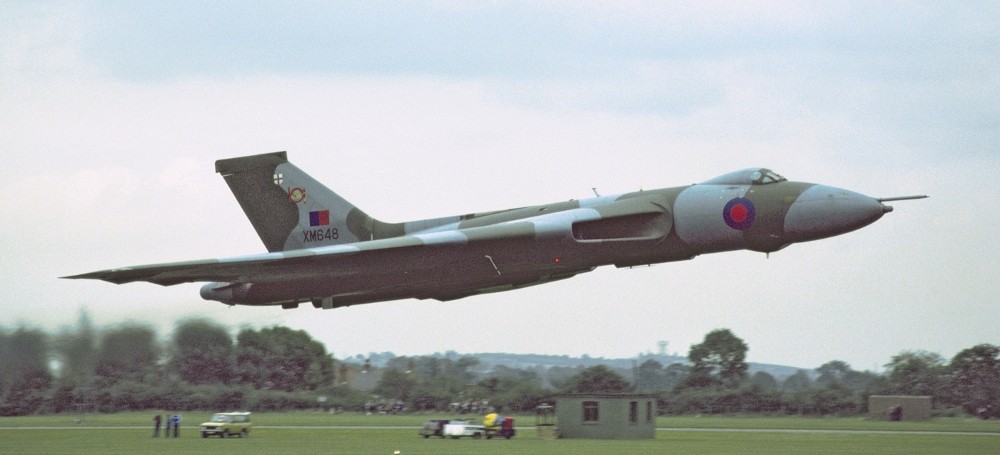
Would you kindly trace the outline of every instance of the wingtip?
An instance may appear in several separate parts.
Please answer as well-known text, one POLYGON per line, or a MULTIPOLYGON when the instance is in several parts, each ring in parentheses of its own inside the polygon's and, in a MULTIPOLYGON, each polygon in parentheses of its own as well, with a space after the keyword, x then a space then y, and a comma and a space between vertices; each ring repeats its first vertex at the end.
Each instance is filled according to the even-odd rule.
POLYGON ((115 284, 122 284, 123 281, 113 279, 114 273, 113 275, 114 270, 102 270, 104 271, 99 271, 73 275, 58 277, 61 279, 90 279, 99 280, 115 284))
POLYGON ((87 274, 82 274, 63 276, 57 277, 60 279, 87 279, 96 278, 92 276, 91 277, 92 273, 85 273, 87 274))

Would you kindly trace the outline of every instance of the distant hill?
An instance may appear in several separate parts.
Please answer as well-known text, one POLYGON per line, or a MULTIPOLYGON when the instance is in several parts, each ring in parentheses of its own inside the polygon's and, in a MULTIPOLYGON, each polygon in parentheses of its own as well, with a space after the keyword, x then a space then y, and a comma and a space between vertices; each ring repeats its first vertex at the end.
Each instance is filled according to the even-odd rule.
MULTIPOLYGON (((628 371, 648 360, 655 360, 665 367, 677 363, 688 364, 687 357, 668 355, 645 354, 632 358, 609 358, 584 356, 580 357, 573 357, 565 355, 524 354, 502 353, 475 353, 463 354, 452 351, 444 353, 427 354, 426 357, 446 358, 454 360, 463 357, 475 357, 481 362, 478 368, 480 373, 489 374, 497 365, 515 369, 545 371, 555 367, 566 368, 589 367, 597 365, 604 365, 616 370, 628 371)), ((779 382, 795 373, 802 368, 790 366, 755 363, 748 363, 750 376, 759 371, 765 372, 776 378, 779 382)), ((372 353, 367 356, 358 355, 343 360, 349 362, 362 364, 368 359, 373 367, 382 368, 387 362, 396 356, 390 352, 372 353)))
MULTIPOLYGON (((553 367, 589 367, 597 365, 604 365, 617 370, 629 370, 649 360, 655 360, 665 367, 676 363, 689 364, 687 357, 667 355, 646 354, 631 358, 609 358, 584 356, 582 357, 530 354, 490 353, 474 353, 464 355, 480 359, 483 368, 487 370, 496 365, 502 365, 510 368, 521 369, 547 369, 553 367)), ((759 371, 765 372, 775 377, 779 382, 795 373, 801 368, 789 366, 749 362, 747 372, 751 375, 759 371)))

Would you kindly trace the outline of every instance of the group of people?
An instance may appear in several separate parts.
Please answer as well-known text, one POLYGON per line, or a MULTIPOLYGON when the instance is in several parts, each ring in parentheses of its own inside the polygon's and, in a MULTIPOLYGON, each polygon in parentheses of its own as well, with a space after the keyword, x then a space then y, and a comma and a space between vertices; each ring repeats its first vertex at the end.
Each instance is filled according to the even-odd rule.
POLYGON ((377 402, 367 401, 364 405, 364 411, 366 415, 379 414, 398 414, 403 412, 406 410, 405 403, 400 400, 396 400, 390 403, 388 400, 375 401, 377 402))
POLYGON ((453 412, 457 412, 461 414, 471 413, 476 414, 484 414, 493 410, 489 405, 489 401, 484 399, 473 399, 462 402, 457 402, 449 404, 449 411, 453 412))
POLYGON ((165 419, 166 423, 166 427, 164 433, 164 437, 171 437, 171 430, 173 430, 172 437, 179 437, 179 428, 181 421, 181 417, 177 414, 164 418, 158 414, 153 417, 154 428, 152 437, 159 437, 161 424, 165 419))

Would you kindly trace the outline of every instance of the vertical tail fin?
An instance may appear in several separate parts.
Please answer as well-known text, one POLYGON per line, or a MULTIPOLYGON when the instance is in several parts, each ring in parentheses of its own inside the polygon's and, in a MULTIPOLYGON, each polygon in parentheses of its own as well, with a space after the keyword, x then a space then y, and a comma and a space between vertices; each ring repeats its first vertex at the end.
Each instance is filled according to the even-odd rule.
POLYGON ((322 246, 350 243, 402 234, 394 232, 398 225, 383 223, 369 216, 289 162, 286 151, 266 154, 220 160, 216 161, 216 171, 222 175, 269 252, 283 251, 322 246))

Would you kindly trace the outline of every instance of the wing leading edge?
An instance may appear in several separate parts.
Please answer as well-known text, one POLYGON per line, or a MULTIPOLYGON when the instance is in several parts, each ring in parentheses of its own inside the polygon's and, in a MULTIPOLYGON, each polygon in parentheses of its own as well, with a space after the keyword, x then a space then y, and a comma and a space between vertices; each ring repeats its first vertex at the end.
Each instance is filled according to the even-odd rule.
POLYGON ((97 279, 116 284, 142 281, 167 286, 190 282, 218 281, 235 282, 262 282, 357 275, 359 271, 351 269, 338 273, 337 265, 349 260, 379 260, 377 256, 398 255, 399 260, 412 259, 405 257, 407 249, 424 248, 420 255, 425 256, 433 253, 426 249, 437 250, 455 249, 469 244, 472 239, 490 237, 498 241, 534 237, 534 231, 530 223, 517 223, 516 227, 509 225, 411 235, 356 243, 218 259, 208 259, 117 268, 64 277, 68 279, 97 279))
POLYGON ((593 269, 553 259, 551 250, 546 244, 556 243, 572 230, 570 220, 589 221, 600 216, 592 209, 576 209, 529 220, 511 221, 489 226, 421 233, 377 240, 237 257, 156 264, 111 269, 64 277, 68 279, 97 279, 117 284, 142 281, 167 286, 190 282, 219 282, 219 288, 234 284, 246 284, 255 288, 256 296, 240 303, 266 304, 292 300, 311 300, 334 296, 356 296, 353 301, 363 300, 369 295, 390 295, 394 298, 433 298, 447 300, 492 290, 504 290, 567 277, 593 269))

